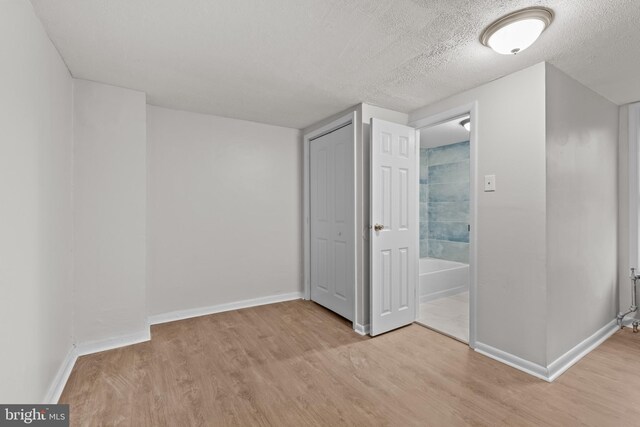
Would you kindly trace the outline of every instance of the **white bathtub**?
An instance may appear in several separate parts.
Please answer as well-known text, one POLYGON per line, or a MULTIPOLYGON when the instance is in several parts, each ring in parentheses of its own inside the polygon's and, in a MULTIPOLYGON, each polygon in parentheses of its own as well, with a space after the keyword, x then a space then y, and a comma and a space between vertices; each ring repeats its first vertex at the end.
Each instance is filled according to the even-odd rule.
POLYGON ((425 302, 467 291, 469 288, 469 265, 463 263, 433 258, 421 258, 419 264, 419 278, 420 302, 425 302))

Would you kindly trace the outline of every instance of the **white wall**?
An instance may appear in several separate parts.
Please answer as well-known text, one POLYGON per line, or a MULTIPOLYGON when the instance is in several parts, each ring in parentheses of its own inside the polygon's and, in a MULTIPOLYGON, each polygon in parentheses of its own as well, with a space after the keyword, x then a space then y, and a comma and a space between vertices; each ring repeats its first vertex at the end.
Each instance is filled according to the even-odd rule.
POLYGON ((478 161, 478 178, 480 183, 484 174, 496 174, 496 193, 478 192, 478 247, 477 341, 546 368, 559 357, 612 321, 618 306, 617 239, 618 170, 618 108, 550 65, 542 63, 424 108, 409 115, 412 121, 477 101, 478 161))
POLYGON ((410 113, 410 122, 477 101, 478 115, 474 124, 477 128, 478 182, 483 182, 483 175, 496 174, 497 192, 479 192, 477 200, 477 250, 478 254, 477 275, 477 341, 541 365, 546 363, 546 255, 545 232, 546 213, 545 138, 545 65, 542 63, 410 113))
POLYGON ((49 388, 72 344, 72 248, 72 196, 71 192, 72 152, 72 79, 35 15, 29 1, 5 0, 0 3, 0 50, 3 54, 0 74, 0 218, 0 334, 2 341, 0 353, 0 403, 39 402, 45 400, 49 388))
POLYGON ((547 63, 546 70, 546 101, 547 225, 547 331, 548 337, 547 362, 550 363, 609 323, 615 318, 618 305, 617 282, 617 196, 618 107, 547 63))
POLYGON ((148 334, 146 296, 146 254, 145 249, 146 219, 146 100, 145 93, 82 80, 74 80, 74 285, 76 290, 74 295, 76 339, 79 344, 135 334, 148 334))
POLYGON ((150 314, 155 315, 257 298, 302 291, 302 146, 298 130, 150 106, 147 111, 149 188, 148 194, 150 314))

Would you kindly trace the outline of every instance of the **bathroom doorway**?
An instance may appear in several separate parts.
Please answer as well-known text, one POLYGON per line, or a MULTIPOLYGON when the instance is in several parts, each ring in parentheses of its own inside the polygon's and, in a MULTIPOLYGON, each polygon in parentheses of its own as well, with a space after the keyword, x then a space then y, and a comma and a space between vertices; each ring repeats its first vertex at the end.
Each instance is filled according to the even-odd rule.
POLYGON ((471 315, 470 292, 472 279, 473 245, 472 223, 474 215, 474 182, 473 177, 475 153, 472 146, 472 131, 471 113, 467 112, 420 128, 419 229, 419 247, 420 251, 418 293, 418 306, 416 322, 465 343, 470 343, 471 315))

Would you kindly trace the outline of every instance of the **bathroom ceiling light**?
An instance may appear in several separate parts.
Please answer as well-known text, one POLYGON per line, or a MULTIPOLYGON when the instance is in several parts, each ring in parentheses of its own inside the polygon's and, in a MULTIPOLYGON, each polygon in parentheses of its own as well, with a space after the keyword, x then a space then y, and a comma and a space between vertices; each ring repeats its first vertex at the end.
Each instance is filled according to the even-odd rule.
POLYGON ((482 34, 480 40, 482 44, 491 48, 498 53, 507 55, 510 54, 516 54, 524 50, 533 44, 544 30, 550 25, 553 19, 554 15, 551 9, 540 7, 532 7, 513 12, 501 18, 494 22, 485 29, 482 34))
POLYGON ((470 118, 466 118, 459 122, 459 124, 465 128, 468 133, 470 130, 470 118))

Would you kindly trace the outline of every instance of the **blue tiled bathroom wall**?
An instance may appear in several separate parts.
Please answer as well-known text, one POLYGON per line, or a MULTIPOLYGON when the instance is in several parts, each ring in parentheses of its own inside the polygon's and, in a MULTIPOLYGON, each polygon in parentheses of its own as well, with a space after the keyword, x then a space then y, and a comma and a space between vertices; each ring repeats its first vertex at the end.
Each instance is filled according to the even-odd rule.
POLYGON ((462 142, 433 148, 421 148, 420 153, 420 256, 469 263, 469 233, 468 229, 469 219, 469 141, 462 142))

